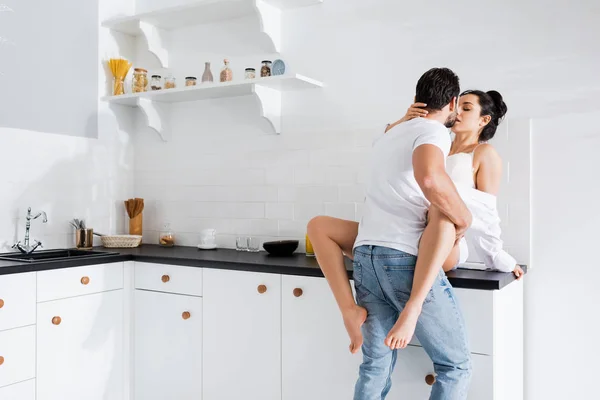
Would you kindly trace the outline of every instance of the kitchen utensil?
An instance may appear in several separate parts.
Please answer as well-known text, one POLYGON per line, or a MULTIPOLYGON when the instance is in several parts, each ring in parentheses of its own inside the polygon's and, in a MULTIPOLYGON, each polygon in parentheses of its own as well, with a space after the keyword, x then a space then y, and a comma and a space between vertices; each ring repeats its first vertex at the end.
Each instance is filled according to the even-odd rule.
POLYGON ((76 244, 76 248, 83 249, 89 249, 93 248, 93 229, 77 229, 75 238, 76 244))
POLYGON ((299 242, 298 240, 281 240, 279 241, 272 241, 263 243, 263 247, 270 255, 277 256, 292 256, 295 250, 298 248, 299 242))

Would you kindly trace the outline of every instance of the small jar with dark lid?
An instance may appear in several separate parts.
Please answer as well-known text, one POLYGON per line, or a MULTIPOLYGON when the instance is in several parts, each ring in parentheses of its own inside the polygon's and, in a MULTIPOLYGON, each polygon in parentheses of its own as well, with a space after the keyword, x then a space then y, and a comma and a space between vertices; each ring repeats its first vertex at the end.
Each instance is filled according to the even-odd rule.
POLYGON ((195 86, 198 78, 191 76, 185 78, 185 86, 195 86))
POLYGON ((245 71, 245 79, 255 79, 256 77, 256 75, 255 68, 246 68, 245 71))
POLYGON ((151 80, 151 89, 154 90, 160 90, 162 89, 162 85, 161 81, 162 77, 159 75, 152 75, 151 80))
POLYGON ((267 77, 271 76, 271 61, 267 60, 263 60, 260 74, 261 74, 261 77, 267 77))

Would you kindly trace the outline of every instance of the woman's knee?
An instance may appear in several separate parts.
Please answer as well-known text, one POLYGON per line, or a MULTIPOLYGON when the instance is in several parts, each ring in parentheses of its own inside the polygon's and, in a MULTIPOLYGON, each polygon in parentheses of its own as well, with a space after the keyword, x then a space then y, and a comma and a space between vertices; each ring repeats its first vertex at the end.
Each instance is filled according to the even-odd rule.
POLYGON ((308 223, 307 228, 307 233, 310 239, 319 234, 323 234, 326 231, 330 217, 324 216, 316 216, 311 219, 308 223))

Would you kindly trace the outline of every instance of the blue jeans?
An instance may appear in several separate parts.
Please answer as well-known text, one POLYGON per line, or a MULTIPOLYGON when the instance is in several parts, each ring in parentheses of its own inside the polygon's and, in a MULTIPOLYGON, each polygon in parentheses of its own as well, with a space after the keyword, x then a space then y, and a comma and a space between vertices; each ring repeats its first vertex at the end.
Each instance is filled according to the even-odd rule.
MULTIPOLYGON (((367 309, 368 317, 362 329, 364 343, 362 348, 363 358, 355 388, 354 400, 384 400, 391 388, 391 376, 396 362, 397 350, 392 351, 383 342, 409 298, 412 287, 416 257, 390 248, 375 246, 359 246, 354 253, 354 270, 353 275, 356 291, 357 303, 367 309)), ((436 378, 429 398, 435 400, 459 400, 466 399, 471 377, 471 361, 464 321, 455 297, 454 290, 440 267, 440 272, 424 303, 417 325, 415 334, 422 346, 433 362, 436 378)))

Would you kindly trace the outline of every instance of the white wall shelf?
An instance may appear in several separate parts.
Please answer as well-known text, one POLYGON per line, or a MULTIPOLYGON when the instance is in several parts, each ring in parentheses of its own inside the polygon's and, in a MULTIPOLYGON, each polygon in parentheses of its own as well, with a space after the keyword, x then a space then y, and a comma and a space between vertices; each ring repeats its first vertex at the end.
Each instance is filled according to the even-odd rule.
POLYGON ((168 119, 169 109, 171 103, 195 101, 209 99, 235 97, 255 94, 259 99, 262 107, 262 116, 270 122, 276 134, 281 132, 281 92, 323 87, 322 83, 313 79, 297 74, 286 74, 286 75, 240 81, 207 83, 194 86, 115 96, 106 96, 101 100, 114 104, 140 108, 147 117, 149 127, 156 131, 165 142, 170 138, 168 119))
POLYGON ((177 28, 232 19, 250 15, 258 15, 260 19, 260 29, 271 39, 273 52, 280 52, 281 11, 299 7, 320 4, 324 0, 200 0, 187 5, 166 8, 144 13, 127 16, 120 16, 103 21, 101 26, 123 33, 136 36, 145 36, 148 44, 148 50, 156 55, 164 68, 168 68, 168 39, 164 32, 177 28))

